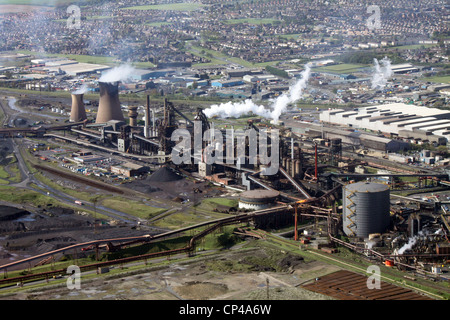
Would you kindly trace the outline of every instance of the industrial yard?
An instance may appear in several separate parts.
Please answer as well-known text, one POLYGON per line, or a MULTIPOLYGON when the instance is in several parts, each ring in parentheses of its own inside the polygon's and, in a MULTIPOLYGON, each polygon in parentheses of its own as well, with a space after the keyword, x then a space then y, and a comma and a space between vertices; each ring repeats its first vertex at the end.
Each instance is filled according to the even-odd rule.
MULTIPOLYGON (((175 144, 170 137, 176 129, 192 130, 218 128, 225 134, 227 126, 219 119, 209 120, 200 108, 186 113, 166 99, 161 103, 154 103, 147 97, 143 124, 136 123, 137 107, 128 111, 121 108, 117 86, 99 84, 101 88, 96 122, 88 119, 82 97, 73 97, 70 122, 31 129, 2 129, 4 137, 19 134, 22 141, 20 157, 30 165, 22 174, 35 183, 31 188, 48 196, 56 196, 65 209, 52 206, 19 206, 20 217, 4 217, 12 222, 3 226, 2 255, 4 282, 22 283, 24 290, 5 297, 26 299, 162 299, 262 299, 268 294, 270 299, 371 299, 370 293, 339 293, 321 289, 318 279, 330 277, 352 261, 351 273, 363 277, 364 266, 375 263, 389 269, 394 268, 405 274, 393 276, 394 287, 385 287, 386 291, 410 299, 437 299, 436 290, 447 296, 444 283, 448 281, 448 261, 447 174, 424 164, 416 167, 387 157, 389 140, 371 138, 378 143, 358 144, 365 152, 356 155, 354 145, 336 136, 329 137, 313 130, 298 133, 294 129, 302 123, 281 117, 286 129, 257 118, 246 121, 242 128, 257 135, 271 128, 280 129, 280 166, 277 175, 264 174, 263 167, 250 164, 246 153, 245 166, 205 161, 207 153, 197 163, 175 164, 171 160, 175 144), (70 292, 56 284, 46 289, 25 284, 31 279, 51 279, 65 271, 57 266, 68 257, 79 259, 86 272, 88 289, 70 292), (236 244, 225 252, 206 248, 202 239, 211 237, 226 226, 232 226, 236 244), (152 243, 191 235, 189 245, 146 251, 132 256, 120 252, 129 248, 140 250, 152 243), (414 283, 423 282, 440 289, 396 289, 402 278, 414 283), (289 249, 284 249, 263 230, 280 230, 289 249), (18 278, 9 274, 26 267, 32 272, 18 278), (273 262, 271 243, 283 253, 273 262), (98 278, 87 275, 96 269, 109 270, 98 278), (140 279, 152 279, 150 284, 140 287, 140 279), (355 256, 359 263, 345 257, 345 251, 355 256), (106 254, 115 253, 118 258, 105 260, 106 254), (175 262, 168 264, 165 255, 175 262), (241 267, 252 266, 244 273, 241 267), (200 287, 205 295, 197 295, 200 287), (261 241, 270 245, 255 245, 261 241), (215 266, 211 261, 223 261, 215 266), (128 206, 119 205, 128 200, 128 206)), ((202 150, 206 150, 209 140, 203 140, 202 150)), ((394 299, 395 295, 375 296, 394 299)), ((410 142, 402 141, 403 149, 410 142)), ((230 150, 224 145, 225 154, 230 150)))

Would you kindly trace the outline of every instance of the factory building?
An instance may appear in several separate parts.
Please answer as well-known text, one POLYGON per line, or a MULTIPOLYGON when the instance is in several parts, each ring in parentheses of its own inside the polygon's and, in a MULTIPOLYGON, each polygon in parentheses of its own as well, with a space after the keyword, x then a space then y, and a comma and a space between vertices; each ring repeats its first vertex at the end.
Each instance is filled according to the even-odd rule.
POLYGON ((444 138, 450 135, 450 111, 404 104, 405 103, 393 103, 382 105, 359 108, 351 110, 337 109, 323 111, 320 115, 320 120, 324 122, 350 126, 354 128, 363 128, 390 134, 398 135, 404 138, 412 138, 419 136, 427 140, 432 139, 433 142, 445 142, 444 138))
POLYGON ((120 165, 113 166, 112 165, 110 169, 112 173, 119 174, 128 177, 132 177, 136 176, 141 175, 148 172, 148 168, 132 163, 128 162, 120 165))
POLYGON ((85 163, 95 162, 104 160, 105 159, 103 156, 91 154, 90 155, 78 156, 73 158, 74 161, 82 164, 85 163))
POLYGON ((245 84, 244 83, 244 81, 239 79, 231 79, 233 80, 229 80, 221 81, 223 80, 217 81, 212 81, 211 84, 212 87, 216 87, 220 88, 227 87, 231 87, 241 85, 245 84))
POLYGON ((404 141, 377 136, 354 130, 351 131, 337 128, 332 128, 309 123, 289 122, 285 122, 285 125, 291 128, 292 132, 299 135, 306 135, 312 138, 316 138, 318 137, 331 140, 334 139, 341 139, 342 143, 356 146, 359 148, 367 148, 387 152, 397 152, 409 149, 410 144, 404 141))

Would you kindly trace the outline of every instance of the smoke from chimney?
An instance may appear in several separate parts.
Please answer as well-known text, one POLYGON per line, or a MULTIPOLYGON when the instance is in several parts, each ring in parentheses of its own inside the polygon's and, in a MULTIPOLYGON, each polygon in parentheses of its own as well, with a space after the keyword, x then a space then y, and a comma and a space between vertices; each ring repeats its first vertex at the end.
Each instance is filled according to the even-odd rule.
POLYGON ((293 103, 300 99, 306 86, 311 73, 310 65, 306 65, 304 70, 301 75, 301 79, 296 82, 289 90, 289 92, 284 94, 273 100, 270 109, 266 109, 263 105, 257 105, 250 99, 237 103, 229 102, 218 105, 213 105, 203 111, 207 117, 217 116, 221 118, 234 117, 238 117, 244 114, 251 112, 256 115, 271 119, 278 121, 281 114, 285 112, 289 104, 293 103))
POLYGON ((109 83, 120 82, 118 81, 123 82, 129 79, 130 77, 136 70, 135 68, 127 64, 123 65, 121 65, 117 67, 115 67, 103 73, 99 80, 99 82, 105 82, 109 83))
POLYGON ((385 87, 388 80, 392 75, 393 73, 391 65, 391 61, 386 57, 381 60, 382 67, 376 58, 375 60, 374 58, 374 72, 372 78, 372 89, 382 89, 385 87))
POLYGON ((73 92, 71 93, 74 94, 85 94, 88 90, 88 86, 85 84, 82 85, 82 86, 73 92))

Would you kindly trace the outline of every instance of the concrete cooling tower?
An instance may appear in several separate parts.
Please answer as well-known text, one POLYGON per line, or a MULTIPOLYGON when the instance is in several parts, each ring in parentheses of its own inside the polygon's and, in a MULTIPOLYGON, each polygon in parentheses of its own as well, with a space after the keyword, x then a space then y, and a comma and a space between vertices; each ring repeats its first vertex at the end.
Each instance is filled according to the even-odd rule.
POLYGON ((71 112, 69 121, 72 122, 78 122, 83 121, 87 119, 83 98, 83 94, 72 94, 71 97, 72 97, 72 101, 71 112))
POLYGON ((124 115, 121 110, 121 107, 119 99, 119 94, 118 82, 109 83, 107 82, 99 82, 100 96, 99 105, 97 114, 96 123, 104 123, 112 120, 125 121, 124 115))

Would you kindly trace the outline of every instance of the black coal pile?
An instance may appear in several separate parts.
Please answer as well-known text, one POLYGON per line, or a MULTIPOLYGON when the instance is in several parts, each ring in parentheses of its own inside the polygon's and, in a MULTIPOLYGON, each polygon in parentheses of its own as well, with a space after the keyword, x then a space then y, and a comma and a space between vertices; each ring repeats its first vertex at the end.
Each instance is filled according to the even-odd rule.
POLYGON ((173 171, 173 170, 166 166, 163 166, 147 178, 147 181, 154 182, 169 182, 176 181, 182 179, 182 176, 179 175, 173 171))
POLYGON ((27 211, 19 208, 1 205, 0 206, 0 221, 8 221, 17 219, 27 215, 31 213, 27 211))

